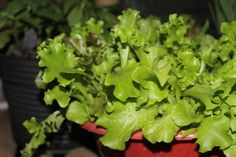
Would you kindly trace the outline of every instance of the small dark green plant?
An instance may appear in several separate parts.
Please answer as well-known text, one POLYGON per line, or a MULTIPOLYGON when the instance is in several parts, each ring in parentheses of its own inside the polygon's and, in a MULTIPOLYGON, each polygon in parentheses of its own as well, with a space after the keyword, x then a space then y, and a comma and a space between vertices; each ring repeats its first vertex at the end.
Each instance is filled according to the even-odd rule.
POLYGON ((236 1, 234 0, 211 0, 211 1, 209 5, 211 13, 212 17, 213 15, 213 20, 216 27, 219 33, 220 31, 220 27, 223 22, 230 22, 236 20, 236 1))
POLYGON ((24 57, 35 57, 35 49, 38 44, 42 41, 48 38, 53 37, 63 32, 69 32, 69 27, 79 22, 86 21, 90 17, 94 17, 103 19, 107 21, 114 19, 112 14, 108 12, 108 10, 103 8, 99 8, 95 6, 88 0, 19 0, 11 0, 5 10, 0 12, 0 47, 1 53, 7 53, 8 55, 12 55, 24 57))
MULTIPOLYGON (((61 109, 60 115, 66 119, 79 124, 89 121, 93 121, 99 126, 105 128, 108 132, 99 139, 104 145, 113 149, 124 150, 126 146, 125 144, 134 132, 141 130, 144 137, 151 143, 162 142, 171 143, 180 129, 185 136, 193 132, 200 152, 207 152, 218 146, 228 157, 235 157, 236 145, 236 59, 234 53, 236 49, 236 22, 225 23, 221 26, 223 33, 219 40, 205 33, 205 28, 193 35, 191 29, 193 25, 192 20, 187 17, 174 14, 169 16, 169 20, 163 23, 154 17, 142 18, 136 10, 127 9, 118 18, 118 23, 108 30, 104 26, 104 22, 93 18, 82 24, 77 24, 72 30, 70 35, 62 34, 54 38, 41 43, 37 50, 39 65, 43 70, 42 81, 50 85, 45 93, 44 102, 51 106, 55 100, 61 109)), ((24 123, 31 132, 38 135, 26 147, 23 153, 31 155, 31 151, 41 144, 36 141, 44 141, 45 137, 44 133, 56 124, 61 124, 62 118, 58 119, 55 118, 51 125, 37 125, 37 130, 31 131, 35 123, 35 118, 24 123), (36 131, 41 129, 46 131, 36 131)))

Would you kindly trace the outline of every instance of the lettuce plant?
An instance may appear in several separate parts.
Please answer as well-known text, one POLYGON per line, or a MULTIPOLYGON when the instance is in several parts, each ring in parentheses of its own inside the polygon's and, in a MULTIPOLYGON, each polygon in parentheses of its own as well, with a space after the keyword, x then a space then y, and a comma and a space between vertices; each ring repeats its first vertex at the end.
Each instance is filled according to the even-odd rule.
POLYGON ((205 27, 197 33, 193 34, 191 30, 193 23, 190 18, 173 14, 169 16, 169 20, 164 23, 154 17, 142 18, 137 10, 127 9, 118 17, 118 21, 112 28, 106 29, 103 22, 92 18, 84 24, 77 24, 71 31, 69 35, 63 34, 41 43, 37 50, 37 56, 39 60, 39 65, 42 69, 42 80, 48 87, 44 99, 47 105, 57 102, 61 109, 55 114, 65 118, 51 118, 49 125, 37 124, 34 118, 24 123, 31 133, 38 134, 26 147, 29 151, 35 149, 42 143, 35 144, 35 141, 45 141, 44 133, 53 132, 46 128, 57 126, 56 131, 64 119, 77 123, 81 125, 87 121, 95 122, 99 126, 105 128, 108 132, 99 139, 104 145, 116 150, 124 150, 126 143, 134 132, 141 130, 145 138, 151 143, 162 142, 169 143, 173 141, 176 134, 181 130, 184 135, 193 133, 199 148, 199 152, 211 151, 214 147, 219 147, 227 157, 234 156, 236 149, 236 92, 235 88, 236 82, 236 58, 234 54, 236 47, 236 22, 222 24, 221 29, 223 34, 218 40, 205 32, 205 27), (36 124, 38 129, 31 130, 36 124))

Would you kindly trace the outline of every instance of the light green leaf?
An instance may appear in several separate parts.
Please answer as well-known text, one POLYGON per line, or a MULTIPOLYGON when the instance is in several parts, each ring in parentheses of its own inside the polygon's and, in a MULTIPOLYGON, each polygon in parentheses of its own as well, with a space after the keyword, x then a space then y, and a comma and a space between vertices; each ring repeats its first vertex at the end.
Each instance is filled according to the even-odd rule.
MULTIPOLYGON (((94 76, 99 76, 100 80, 104 80, 103 79, 103 75, 111 72, 113 67, 117 65, 119 60, 119 56, 118 54, 113 52, 113 49, 109 49, 111 48, 104 50, 104 55, 102 59, 102 62, 101 63, 97 65, 98 64, 93 64, 92 68, 92 72, 96 75, 94 76)), ((104 81, 100 81, 102 82, 104 81)))
POLYGON ((169 93, 168 93, 169 91, 165 88, 162 89, 158 86, 159 85, 151 81, 147 81, 144 86, 144 90, 143 88, 141 91, 140 97, 138 97, 137 102, 139 105, 143 105, 142 104, 147 102, 147 104, 145 105, 149 106, 155 104, 156 102, 160 102, 166 98, 168 97, 169 93))
POLYGON ((125 143, 129 140, 132 133, 140 129, 145 125, 147 121, 153 120, 158 111, 156 107, 149 108, 145 109, 137 110, 137 105, 136 103, 132 103, 122 104, 119 102, 114 102, 113 105, 113 109, 112 113, 102 115, 96 122, 96 124, 105 128, 106 128, 107 132, 104 136, 100 138, 100 140, 104 145, 109 147, 113 149, 124 150, 125 148, 125 143))
POLYGON ((160 142, 164 142, 168 143, 172 142, 173 139, 179 129, 178 125, 177 127, 174 121, 172 120, 171 115, 167 115, 167 116, 160 117, 157 119, 153 121, 147 121, 145 126, 142 130, 142 132, 145 138, 149 140, 152 143, 160 142))
POLYGON ((235 157, 236 151, 236 145, 232 145, 234 146, 231 146, 223 151, 226 156, 227 157, 235 157))
POLYGON ((120 57, 121 67, 125 67, 127 63, 129 54, 130 53, 130 49, 127 45, 125 48, 121 48, 121 46, 119 47, 119 51, 120 57))
POLYGON ((129 9, 125 11, 123 11, 122 15, 118 16, 119 23, 115 26, 113 30, 114 34, 114 37, 118 37, 120 38, 122 43, 133 41, 131 39, 132 37, 135 33, 137 26, 137 20, 140 19, 140 16, 138 11, 129 9))
POLYGON ((56 100, 60 106, 60 107, 64 108, 68 106, 70 99, 70 92, 67 91, 61 87, 57 86, 55 87, 51 90, 47 90, 45 93, 44 97, 44 101, 47 105, 51 105, 54 99, 55 100, 56 100))
POLYGON ((236 117, 234 116, 232 116, 230 120, 230 129, 233 131, 231 132, 235 132, 236 130, 236 117))
POLYGON ((118 67, 115 69, 115 73, 108 74, 105 81, 105 85, 109 86, 114 85, 115 88, 113 93, 115 97, 122 101, 124 101, 128 98, 131 97, 137 97, 139 94, 139 90, 135 87, 133 82, 132 77, 133 72, 137 66, 137 64, 135 60, 129 60, 124 68, 118 67))
POLYGON ((169 77, 169 73, 172 68, 172 62, 170 58, 166 56, 164 58, 160 60, 156 59, 154 62, 153 67, 154 72, 156 75, 159 81, 161 86, 164 86, 167 81, 168 80, 170 76, 169 77))
POLYGON ((139 22, 139 26, 141 34, 145 39, 146 43, 152 43, 150 44, 157 42, 159 38, 159 34, 158 29, 159 28, 161 23, 160 22, 157 18, 153 16, 150 16, 145 19, 141 19, 139 22))
POLYGON ((202 117, 197 113, 197 109, 199 108, 199 104, 191 104, 187 101, 185 100, 180 100, 174 109, 174 111, 172 113, 172 118, 177 125, 183 127, 181 126, 186 126, 193 123, 198 123, 200 122, 202 117))
POLYGON ((202 85, 196 84, 196 85, 189 89, 184 92, 184 95, 191 96, 199 100, 205 105, 206 109, 206 110, 210 110, 216 107, 216 106, 217 105, 212 103, 214 92, 215 94, 215 90, 213 89, 211 89, 211 87, 206 85, 202 85))
POLYGON ((33 117, 29 120, 24 121, 23 126, 27 129, 30 134, 32 134, 36 132, 37 130, 37 126, 38 128, 39 124, 36 119, 37 118, 33 117))
POLYGON ((133 80, 140 84, 144 89, 142 90, 139 98, 138 99, 138 103, 143 103, 147 101, 148 99, 148 105, 151 105, 155 103, 155 102, 159 102, 168 97, 168 92, 167 88, 161 87, 160 86, 158 82, 157 78, 152 70, 145 66, 140 66, 136 68, 133 73, 133 80))
POLYGON ((225 102, 229 105, 232 106, 236 107, 236 94, 235 93, 233 94, 229 94, 229 95, 225 102))
POLYGON ((177 68, 176 66, 176 72, 177 76, 180 81, 181 85, 180 83, 182 89, 185 90, 188 86, 193 85, 197 82, 194 81, 196 81, 198 74, 200 70, 200 62, 198 58, 194 56, 194 53, 190 51, 186 51, 186 50, 178 53, 178 58, 181 59, 180 66, 179 64, 177 68))
POLYGON ((117 38, 119 38, 122 44, 123 43, 127 43, 132 46, 137 46, 137 47, 141 46, 145 44, 145 38, 140 29, 139 28, 139 24, 140 16, 138 11, 136 10, 128 9, 124 11, 123 10, 122 15, 118 16, 118 20, 119 20, 118 24, 113 27, 112 32, 113 33, 112 35, 114 39, 117 38))
POLYGON ((29 143, 27 143, 25 147, 21 152, 23 155, 28 157, 33 156, 33 154, 37 149, 40 146, 46 143, 46 135, 50 133, 54 133, 58 132, 61 126, 65 119, 61 112, 57 111, 46 117, 48 118, 41 122, 38 122, 33 118, 24 122, 24 126, 28 129, 29 129, 30 133, 33 134, 33 135, 29 143))
POLYGON ((196 141, 200 146, 199 151, 202 152, 206 152, 211 150, 215 147, 219 145, 220 149, 225 149, 230 146, 232 145, 233 140, 229 134, 228 133, 230 125, 230 119, 222 115, 218 115, 220 116, 216 116, 208 117, 202 120, 201 124, 198 128, 196 134, 197 141, 196 141))
POLYGON ((87 106, 77 101, 72 101, 74 102, 70 103, 66 113, 66 118, 69 120, 79 124, 82 124, 87 121, 89 116, 87 112, 87 106))
POLYGON ((39 46, 37 51, 39 59, 40 59, 39 64, 40 67, 47 67, 44 71, 43 79, 45 83, 49 83, 55 79, 57 79, 63 87, 69 84, 74 80, 72 79, 66 78, 61 75, 64 73, 76 73, 81 71, 74 69, 75 66, 77 62, 77 59, 73 52, 75 50, 70 47, 63 44, 63 40, 64 34, 61 35, 52 40, 47 41, 49 42, 48 44, 44 42, 39 46))
POLYGON ((142 85, 144 85, 147 83, 145 82, 151 81, 156 82, 158 81, 154 73, 151 69, 146 66, 138 66, 133 72, 132 79, 133 77, 133 80, 142 85))
POLYGON ((98 35, 102 34, 104 30, 103 29, 104 22, 103 21, 99 21, 93 18, 90 18, 86 23, 88 31, 97 35, 98 35))
POLYGON ((160 53, 163 52, 160 48, 155 45, 156 46, 149 47, 148 46, 147 51, 146 53, 143 49, 139 49, 136 51, 135 52, 137 55, 140 61, 140 65, 144 65, 150 68, 154 67, 153 66, 153 63, 155 59, 158 55, 158 53, 162 54, 160 53))

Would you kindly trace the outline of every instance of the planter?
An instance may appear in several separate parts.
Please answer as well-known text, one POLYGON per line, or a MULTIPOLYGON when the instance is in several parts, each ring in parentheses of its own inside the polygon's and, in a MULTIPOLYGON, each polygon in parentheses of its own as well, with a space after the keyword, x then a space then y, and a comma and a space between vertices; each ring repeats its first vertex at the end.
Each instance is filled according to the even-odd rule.
MULTIPOLYGON (((194 140, 194 135, 192 134, 188 136, 184 137, 183 137, 180 132, 179 134, 175 136, 175 141, 169 144, 163 143, 151 144, 150 142, 146 141, 141 132, 142 131, 140 131, 133 134, 129 142, 128 142, 126 150, 124 151, 113 150, 103 145, 97 139, 97 145, 100 153, 102 157, 223 157, 223 154, 217 150, 212 152, 201 154, 197 151, 198 146, 197 145, 194 140)), ((90 122, 86 122, 82 127, 83 128, 98 135, 104 135, 106 132, 106 130, 102 128, 97 127, 95 123, 90 122)))
POLYGON ((36 76, 39 70, 37 63, 35 59, 28 59, 8 57, 1 55, 0 58, 0 77, 2 78, 4 93, 8 103, 12 129, 14 138, 19 147, 21 147, 31 138, 27 131, 22 124, 26 119, 30 119, 33 115, 40 121, 47 117, 51 112, 52 109, 45 106, 41 99, 42 95, 41 90, 37 88, 34 82, 36 76))

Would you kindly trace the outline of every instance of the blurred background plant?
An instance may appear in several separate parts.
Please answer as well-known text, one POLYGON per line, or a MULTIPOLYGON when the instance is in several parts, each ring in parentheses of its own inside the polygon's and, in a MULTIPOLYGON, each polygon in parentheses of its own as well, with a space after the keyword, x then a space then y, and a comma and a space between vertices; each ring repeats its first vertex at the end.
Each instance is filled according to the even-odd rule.
POLYGON ((10 0, 7 6, 4 10, 0 12, 0 45, 1 53, 5 53, 9 55, 28 57, 34 57, 35 55, 34 51, 37 45, 43 40, 53 37, 62 32, 68 32, 69 28, 76 23, 85 21, 90 17, 102 18, 109 25, 113 18, 113 15, 109 11, 109 9, 104 8, 93 5, 91 1, 87 0, 20 0, 10 0))
POLYGON ((234 0, 211 0, 209 4, 209 6, 213 20, 215 27, 217 30, 218 34, 220 34, 220 27, 221 23, 226 22, 230 22, 236 20, 236 1, 234 0))

